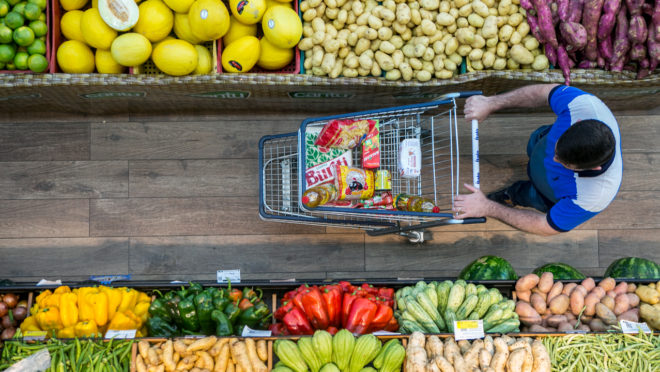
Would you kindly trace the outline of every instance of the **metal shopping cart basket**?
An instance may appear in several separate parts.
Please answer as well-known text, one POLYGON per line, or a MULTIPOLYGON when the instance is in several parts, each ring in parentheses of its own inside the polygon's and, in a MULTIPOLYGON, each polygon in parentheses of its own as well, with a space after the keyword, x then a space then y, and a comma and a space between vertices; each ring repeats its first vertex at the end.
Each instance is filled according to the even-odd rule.
MULTIPOLYGON (((410 242, 423 242, 425 228, 453 224, 485 223, 485 218, 455 219, 452 211, 453 201, 459 190, 459 153, 456 106, 456 99, 481 94, 481 92, 449 93, 432 102, 304 120, 298 132, 262 137, 259 144, 260 192, 260 217, 265 220, 291 223, 364 229, 370 235, 398 234, 409 238, 410 242), (432 200, 440 209, 440 213, 432 213, 320 206, 315 208, 307 208, 301 201, 306 188, 305 175, 307 168, 306 149, 306 132, 317 131, 333 119, 370 119, 379 121, 380 139, 380 170, 388 170, 391 176, 392 195, 403 193, 421 196, 432 200), (416 139, 420 141, 422 163, 421 174, 414 178, 404 178, 399 175, 398 166, 399 146, 404 139, 416 139)), ((478 122, 472 121, 472 149, 473 183, 479 188, 478 122)), ((353 164, 361 164, 361 146, 357 146, 352 152, 353 164)))

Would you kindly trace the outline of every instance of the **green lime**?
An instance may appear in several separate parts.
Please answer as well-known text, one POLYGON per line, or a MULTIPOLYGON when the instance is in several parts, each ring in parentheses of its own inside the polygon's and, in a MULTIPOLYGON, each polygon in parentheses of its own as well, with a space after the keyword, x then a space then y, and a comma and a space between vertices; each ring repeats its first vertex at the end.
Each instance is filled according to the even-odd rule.
POLYGON ((16 12, 24 16, 24 13, 25 7, 27 3, 24 1, 22 2, 20 2, 13 7, 12 11, 16 12))
POLYGON ((25 5, 24 14, 25 18, 31 21, 36 20, 37 20, 42 13, 42 11, 37 4, 29 3, 25 5))
POLYGON ((39 7, 42 11, 45 10, 45 9, 47 5, 47 0, 28 0, 28 3, 32 3, 38 5, 39 7))
POLYGON ((14 64, 18 70, 27 70, 28 68, 28 62, 29 54, 25 52, 20 52, 16 54, 14 58, 14 64))
POLYGON ((12 6, 13 6, 17 4, 17 2, 18 4, 20 0, 7 0, 11 7, 12 6))
POLYGON ((11 44, 0 44, 0 62, 3 63, 7 63, 12 62, 16 52, 16 48, 11 44))
POLYGON ((43 21, 41 22, 46 22, 46 15, 43 11, 38 18, 38 20, 43 21))
POLYGON ((14 29, 23 26, 24 22, 24 19, 22 15, 14 11, 10 11, 5 17, 5 23, 9 28, 14 29))
POLYGON ((4 17, 10 10, 10 4, 5 0, 0 0, 0 17, 4 17))
POLYGON ((48 67, 48 60, 43 55, 39 54, 33 54, 35 55, 31 55, 28 59, 28 68, 32 71, 36 73, 40 73, 45 71, 48 67))
POLYGON ((5 25, 0 25, 0 43, 4 44, 11 43, 13 40, 12 36, 13 32, 11 28, 10 28, 5 25))
POLYGON ((44 41, 37 39, 32 43, 32 44, 27 47, 27 51, 29 55, 40 54, 45 55, 46 51, 46 45, 44 41))
POLYGON ((12 63, 14 62, 11 62, 7 63, 5 67, 7 69, 5 70, 9 70, 11 71, 16 70, 16 68, 14 64, 12 63))
POLYGON ((4 63, 0 63, 0 70, 3 70, 5 66, 5 64, 4 63))
POLYGON ((48 30, 48 28, 45 22, 37 20, 36 20, 29 23, 29 27, 34 31, 35 37, 41 37, 46 35, 48 30))
POLYGON ((13 32, 13 39, 16 44, 20 46, 27 46, 33 43, 35 39, 35 35, 33 30, 26 26, 22 26, 18 28, 13 32))

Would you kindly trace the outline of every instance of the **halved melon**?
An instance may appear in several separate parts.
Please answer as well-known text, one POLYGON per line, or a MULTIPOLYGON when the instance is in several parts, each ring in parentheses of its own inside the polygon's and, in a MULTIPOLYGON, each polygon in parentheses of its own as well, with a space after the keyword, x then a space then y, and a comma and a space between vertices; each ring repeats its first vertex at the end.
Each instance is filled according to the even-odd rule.
POLYGON ((98 10, 104 22, 110 27, 118 31, 127 31, 133 27, 137 22, 139 18, 139 8, 134 0, 98 0, 98 10))

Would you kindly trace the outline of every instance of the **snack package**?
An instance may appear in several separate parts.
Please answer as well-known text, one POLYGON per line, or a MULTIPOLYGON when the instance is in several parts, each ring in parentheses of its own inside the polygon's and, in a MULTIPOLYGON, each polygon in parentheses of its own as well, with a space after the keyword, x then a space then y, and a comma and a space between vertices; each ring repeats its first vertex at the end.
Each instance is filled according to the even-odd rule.
POLYGON ((370 169, 380 167, 380 147, 379 124, 377 119, 372 129, 368 134, 362 144, 362 167, 370 169))
POLYGON ((329 148, 352 149, 361 143, 376 124, 375 120, 358 120, 348 119, 346 120, 332 120, 324 126, 314 144, 320 147, 329 148))
POLYGON ((398 165, 399 173, 402 178, 415 178, 420 176, 421 170, 421 151, 419 139, 405 139, 400 143, 398 165))
POLYGON ((351 200, 368 199, 372 197, 374 193, 374 171, 340 165, 336 166, 336 172, 335 183, 339 192, 339 200, 351 200))
POLYGON ((352 150, 322 148, 314 145, 322 128, 310 128, 305 133, 305 155, 306 167, 305 174, 306 188, 310 188, 317 185, 328 182, 334 183, 335 172, 334 170, 336 165, 343 165, 352 166, 352 150))

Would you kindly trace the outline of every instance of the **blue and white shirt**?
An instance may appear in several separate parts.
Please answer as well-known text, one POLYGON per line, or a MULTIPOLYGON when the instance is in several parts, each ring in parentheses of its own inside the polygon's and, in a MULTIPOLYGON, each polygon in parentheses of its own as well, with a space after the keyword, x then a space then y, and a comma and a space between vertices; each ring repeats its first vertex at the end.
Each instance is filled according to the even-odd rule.
POLYGON ((549 93, 549 103, 557 118, 547 135, 537 144, 533 154, 530 159, 530 176, 535 186, 549 199, 555 203, 547 214, 547 222, 556 230, 562 232, 569 231, 593 217, 606 208, 616 196, 622 181, 623 168, 621 151, 620 132, 616 119, 606 105, 597 97, 573 87, 558 86, 549 93), (593 119, 601 121, 611 129, 616 142, 616 149, 613 157, 597 171, 592 170, 575 172, 554 161, 556 143, 561 135, 576 122, 587 119, 593 119))

